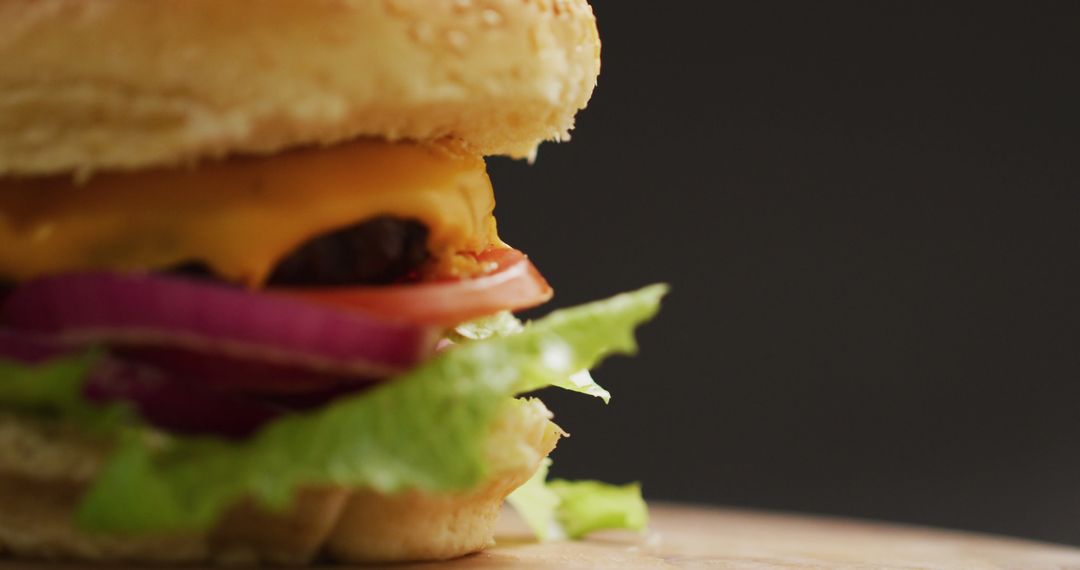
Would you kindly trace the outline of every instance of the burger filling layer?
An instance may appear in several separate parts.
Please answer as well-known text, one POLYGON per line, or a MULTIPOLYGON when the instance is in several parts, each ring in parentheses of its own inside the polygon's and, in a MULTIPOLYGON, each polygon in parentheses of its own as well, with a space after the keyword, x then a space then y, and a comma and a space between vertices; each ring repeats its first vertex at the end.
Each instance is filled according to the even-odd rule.
MULTIPOLYGON (((264 157, 237 158, 186 168, 96 174, 81 183, 67 178, 0 180, 0 414, 73 424, 106 441, 111 454, 83 498, 76 519, 82 529, 109 533, 206 531, 238 501, 253 499, 270 508, 287 506, 297 489, 314 485, 341 485, 383 492, 459 493, 474 489, 492 475, 487 448, 500 413, 526 402, 515 398, 550 385, 607 399, 585 370, 610 354, 634 351, 633 329, 656 313, 665 288, 658 286, 558 313, 525 327, 508 313, 549 300, 552 290, 524 255, 501 242, 496 232, 493 195, 482 158, 450 147, 366 141, 264 157)), ((543 471, 513 501, 541 537, 561 525, 570 536, 605 527, 643 528, 646 513, 637 487, 545 486, 543 471)))
POLYGON ((275 281, 285 284, 346 283, 386 283, 405 277, 430 260, 429 274, 434 277, 466 277, 480 269, 455 258, 494 247, 504 247, 495 230, 493 193, 482 159, 448 147, 361 141, 329 148, 301 150, 267 158, 240 158, 188 168, 95 175, 81 185, 66 177, 0 181, 0 276, 8 282, 79 270, 146 271, 196 264, 227 281, 255 287, 275 281), (349 259, 354 253, 366 256, 368 260, 349 259))
MULTIPOLYGON (((287 255, 277 263, 267 281, 267 286, 323 286, 378 285, 419 281, 423 277, 431 259, 427 244, 429 231, 422 222, 388 216, 381 216, 341 229, 331 231, 311 239, 287 255)), ((189 262, 166 269, 168 274, 207 279, 224 280, 203 262, 189 262)))

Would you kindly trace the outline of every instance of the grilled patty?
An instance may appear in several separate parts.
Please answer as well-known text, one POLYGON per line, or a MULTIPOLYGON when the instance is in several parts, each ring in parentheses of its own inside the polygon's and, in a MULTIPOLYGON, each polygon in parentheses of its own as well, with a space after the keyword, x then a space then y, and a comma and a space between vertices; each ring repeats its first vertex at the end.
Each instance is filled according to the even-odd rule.
MULTIPOLYGON (((381 216, 314 237, 284 257, 275 267, 267 282, 267 286, 333 286, 390 284, 410 280, 430 257, 427 247, 428 228, 418 221, 386 216, 381 216)), ((202 262, 190 262, 163 269, 161 273, 205 280, 224 281, 202 262)), ((0 276, 0 298, 15 287, 15 283, 0 276)))
MULTIPOLYGON (((426 246, 429 229, 418 221, 382 216, 314 237, 286 256, 277 264, 267 282, 267 286, 332 286, 388 284, 408 280, 430 258, 426 246)), ((208 267, 201 263, 188 263, 168 269, 165 273, 203 279, 219 279, 208 267)))

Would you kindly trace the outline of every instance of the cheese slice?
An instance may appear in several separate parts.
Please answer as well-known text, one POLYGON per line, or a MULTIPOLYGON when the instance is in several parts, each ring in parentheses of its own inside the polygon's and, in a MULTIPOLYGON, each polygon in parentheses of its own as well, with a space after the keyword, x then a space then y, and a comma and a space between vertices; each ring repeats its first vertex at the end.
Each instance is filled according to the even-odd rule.
POLYGON ((64 272, 88 270, 148 270, 194 261, 203 262, 227 280, 254 286, 261 285, 281 258, 315 236, 380 215, 419 220, 429 228, 429 250, 436 258, 500 245, 493 216, 494 198, 482 158, 442 147, 366 140, 326 148, 299 150, 271 157, 239 158, 187 168, 124 173, 104 173, 78 185, 68 178, 0 180, 0 277, 17 280, 64 272))

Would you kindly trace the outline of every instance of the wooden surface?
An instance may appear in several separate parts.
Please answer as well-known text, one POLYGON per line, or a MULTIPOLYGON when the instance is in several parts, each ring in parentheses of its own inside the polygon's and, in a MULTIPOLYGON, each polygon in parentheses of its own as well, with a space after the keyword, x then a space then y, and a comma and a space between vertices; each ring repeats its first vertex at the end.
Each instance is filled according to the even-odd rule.
POLYGON ((427 564, 396 568, 430 569, 437 568, 468 569, 483 568, 722 568, 755 570, 831 568, 852 569, 1032 569, 1080 569, 1080 550, 1007 538, 858 521, 661 505, 653 507, 651 530, 643 536, 626 533, 606 533, 578 543, 534 544, 513 516, 504 515, 498 538, 500 545, 484 553, 440 565, 427 564))
MULTIPOLYGON (((586 568, 718 568, 748 570, 839 568, 844 569, 923 569, 942 570, 965 569, 1075 569, 1080 570, 1080 550, 1008 538, 832 518, 820 518, 667 505, 653 505, 651 529, 643 535, 620 532, 600 533, 583 542, 536 544, 513 514, 505 512, 498 533, 498 545, 483 553, 444 563, 391 566, 394 570, 586 568)), ((85 568, 67 565, 31 564, 0 561, 0 569, 68 570, 85 568)))

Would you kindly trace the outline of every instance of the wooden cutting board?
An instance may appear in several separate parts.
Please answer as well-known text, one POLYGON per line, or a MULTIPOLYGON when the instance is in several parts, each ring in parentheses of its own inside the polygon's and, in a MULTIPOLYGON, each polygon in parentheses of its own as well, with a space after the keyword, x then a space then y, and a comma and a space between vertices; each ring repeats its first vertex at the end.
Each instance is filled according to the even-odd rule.
MULTIPOLYGON (((833 518, 821 518, 660 504, 652 507, 651 529, 643 535, 623 532, 599 533, 582 542, 535 544, 520 521, 510 512, 504 513, 497 536, 497 546, 483 553, 444 563, 391 566, 396 570, 421 570, 501 568, 515 569, 564 568, 717 568, 750 570, 839 568, 844 569, 930 569, 934 570, 973 569, 1080 569, 1080 549, 1007 538, 833 518)), ((0 561, 0 570, 79 570, 80 566, 24 564, 0 561)))
POLYGON ((698 567, 757 570, 830 568, 851 569, 1052 569, 1080 569, 1080 549, 1000 537, 832 518, 822 518, 667 505, 653 506, 651 529, 643 537, 628 533, 602 533, 582 542, 541 544, 531 542, 522 524, 510 514, 503 515, 495 549, 438 566, 430 564, 396 567, 417 569, 534 568, 693 568, 698 567))

